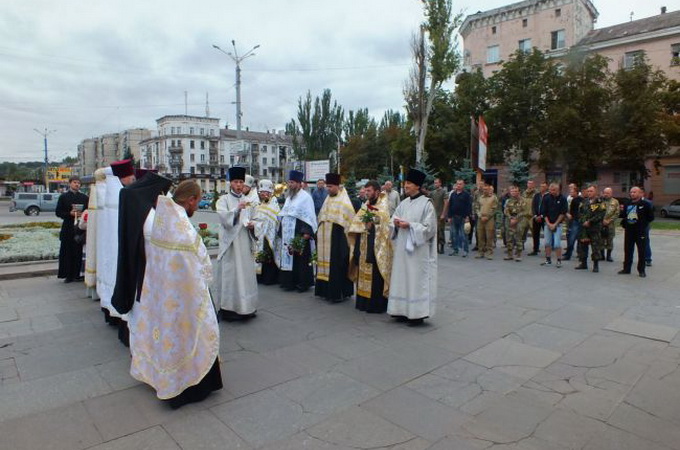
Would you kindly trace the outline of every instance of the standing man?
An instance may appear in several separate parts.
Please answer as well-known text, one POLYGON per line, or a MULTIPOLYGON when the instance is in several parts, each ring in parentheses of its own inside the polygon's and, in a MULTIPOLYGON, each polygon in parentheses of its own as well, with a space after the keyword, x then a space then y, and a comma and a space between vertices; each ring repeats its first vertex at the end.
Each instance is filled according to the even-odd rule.
POLYGON ((408 321, 410 325, 421 325, 425 319, 432 316, 435 310, 437 277, 436 231, 437 221, 434 207, 429 199, 421 194, 420 189, 427 175, 417 169, 409 169, 404 186, 406 197, 399 205, 395 211, 390 222, 390 227, 394 248, 394 256, 390 283, 388 307, 387 312, 398 320, 408 321))
POLYGON ((247 174, 244 181, 243 186, 243 194, 245 202, 250 203, 251 207, 255 207, 259 202, 259 198, 257 190, 255 186, 255 178, 251 175, 247 174))
POLYGON ((463 252, 461 256, 466 257, 469 252, 469 242, 465 233, 465 223, 469 223, 472 212, 472 197, 465 189, 465 184, 464 180, 460 179, 456 181, 455 187, 449 196, 445 204, 443 213, 448 217, 448 221, 450 225, 450 239, 452 246, 452 250, 449 256, 457 255, 461 248, 463 252))
POLYGON ((280 222, 276 253, 280 270, 280 283, 282 288, 287 291, 297 290, 301 292, 306 292, 313 283, 313 270, 310 263, 312 251, 312 240, 317 229, 317 221, 313 201, 311 195, 302 189, 303 173, 292 169, 288 176, 288 188, 285 203, 279 214, 280 222))
POLYGON ((540 213, 539 215, 544 223, 544 228, 546 260, 540 265, 552 265, 551 254, 554 249, 557 258, 556 267, 561 269, 562 243, 561 245, 562 223, 566 217, 567 209, 567 203, 566 199, 560 192, 559 184, 555 183, 551 183, 549 189, 549 193, 542 198, 540 213))
POLYGON ((317 247, 317 271, 315 289, 315 295, 335 303, 349 299, 353 294, 353 283, 348 274, 350 259, 349 245, 346 234, 355 215, 354 209, 346 191, 340 184, 342 179, 338 173, 328 173, 325 177, 328 193, 318 216, 317 247))
POLYGON ((603 239, 603 246, 606 253, 606 261, 613 262, 612 254, 613 248, 613 243, 616 231, 616 223, 620 213, 620 206, 618 200, 613 197, 613 193, 612 188, 608 187, 603 190, 603 198, 602 200, 606 208, 606 212, 603 221, 602 235, 603 239))
POLYGON ((380 184, 376 181, 372 180, 366 183, 365 188, 367 199, 353 219, 348 235, 350 246, 350 277, 357 284, 356 303, 356 309, 370 313, 384 313, 387 309, 393 253, 390 235, 390 223, 389 207, 386 194, 380 192, 380 184))
POLYGON ((525 209, 526 211, 525 199, 520 194, 519 188, 514 185, 509 188, 509 198, 506 200, 504 209, 506 237, 506 244, 507 256, 503 259, 510 260, 521 261, 521 259, 524 242, 522 238, 523 230, 525 209))
POLYGON ((634 249, 637 248, 638 259, 637 268, 640 277, 646 277, 645 269, 647 242, 647 235, 649 227, 654 218, 653 205, 648 201, 643 199, 643 192, 641 188, 637 187, 630 188, 630 202, 624 205, 620 213, 621 223, 624 229, 624 244, 625 256, 622 270, 617 274, 630 274, 632 265, 634 249))
POLYGON ((270 180, 264 179, 259 182, 258 191, 260 202, 254 209, 253 218, 255 225, 254 232, 256 239, 256 245, 257 249, 256 258, 256 273, 258 283, 266 285, 276 284, 278 281, 279 271, 275 261, 274 252, 278 222, 278 216, 280 209, 277 201, 272 196, 274 189, 274 183, 270 180))
MULTIPOLYGON (((533 251, 527 255, 531 256, 535 256, 539 254, 540 238, 541 230, 544 226, 543 218, 541 214, 543 201, 547 194, 548 186, 546 182, 541 182, 539 192, 534 193, 532 200, 532 211, 533 215, 532 226, 533 251)), ((532 186, 533 188, 533 181, 532 186)))
POLYGON ((89 197, 80 192, 81 183, 80 178, 76 176, 69 177, 69 191, 59 196, 56 208, 56 216, 63 220, 59 237, 61 241, 59 255, 58 279, 64 279, 64 283, 69 283, 82 280, 81 274, 81 270, 83 250, 83 242, 76 242, 75 238, 76 232, 76 225, 79 220, 82 213, 89 203, 89 197))
POLYGON ((227 321, 246 320, 256 316, 258 297, 258 289, 251 245, 252 245, 254 224, 252 217, 253 206, 242 192, 245 179, 245 167, 229 167, 230 192, 220 197, 216 204, 216 210, 220 221, 219 244, 219 252, 217 258, 217 278, 215 282, 213 291, 217 298, 221 317, 227 321))
POLYGON ((316 185, 316 189, 312 193, 312 198, 314 202, 314 206, 317 217, 328 194, 328 190, 326 188, 326 184, 324 179, 318 179, 316 185))
MULTIPOLYGON (((645 264, 648 268, 652 266, 652 255, 650 235, 650 231, 651 223, 648 224, 646 231, 646 243, 645 260, 645 264)), ((642 199, 648 202, 652 207, 652 212, 653 210, 652 195, 651 191, 649 198, 645 198, 645 191, 644 187, 640 187, 642 194, 642 199)))
POLYGON ((443 254, 446 242, 445 233, 445 210, 444 208, 447 201, 447 191, 442 185, 441 178, 435 178, 434 183, 434 190, 429 195, 432 201, 438 219, 437 234, 437 250, 439 254, 443 254))
POLYGON ((388 202, 390 209, 390 216, 393 214, 400 202, 400 197, 398 192, 393 189, 393 182, 389 180, 384 183, 384 190, 387 196, 388 202))
POLYGON ((478 223, 477 226, 477 240, 478 254, 475 258, 485 258, 489 260, 493 260, 493 248, 495 240, 495 217, 498 206, 498 199, 492 192, 492 186, 486 181, 483 186, 483 193, 477 198, 474 208, 478 223))
POLYGON ((587 188, 586 192, 587 198, 582 202, 580 212, 579 219, 581 223, 581 229, 579 235, 578 253, 580 265, 575 268, 577 270, 587 270, 588 248, 591 247, 591 251, 593 264, 593 273, 599 272, 599 261, 602 257, 601 253, 602 247, 602 222, 606 213, 606 206, 598 196, 598 190, 597 185, 593 184, 587 188))
POLYGON ((172 199, 165 196, 159 196, 150 239, 147 243, 147 258, 154 263, 147 266, 139 303, 132 310, 130 317, 130 347, 132 358, 130 373, 132 377, 153 387, 158 398, 167 401, 171 408, 175 409, 189 403, 201 401, 212 392, 223 387, 219 362, 219 328, 209 290, 212 269, 210 257, 201 239, 189 219, 197 209, 201 196, 201 189, 194 181, 182 181, 175 191, 172 199))
POLYGON ((563 260, 570 260, 581 230, 581 223, 579 219, 580 215, 580 209, 583 198, 579 192, 578 187, 574 182, 569 185, 569 196, 567 197, 568 211, 566 216, 567 220, 567 248, 563 260))

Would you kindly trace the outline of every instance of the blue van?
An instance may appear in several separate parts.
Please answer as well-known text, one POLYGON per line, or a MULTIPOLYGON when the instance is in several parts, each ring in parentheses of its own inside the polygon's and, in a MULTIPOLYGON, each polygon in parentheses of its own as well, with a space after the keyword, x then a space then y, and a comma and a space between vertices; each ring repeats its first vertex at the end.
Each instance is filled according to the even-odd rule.
POLYGON ((54 212, 56 209, 57 203, 60 193, 15 193, 13 198, 10 202, 9 209, 10 212, 19 211, 23 211, 28 216, 37 216, 42 212, 54 212))

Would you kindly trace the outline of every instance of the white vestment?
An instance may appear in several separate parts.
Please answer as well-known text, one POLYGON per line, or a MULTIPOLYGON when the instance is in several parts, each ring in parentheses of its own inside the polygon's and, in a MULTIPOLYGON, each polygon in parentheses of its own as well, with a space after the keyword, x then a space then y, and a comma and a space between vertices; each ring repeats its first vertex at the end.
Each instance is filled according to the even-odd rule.
MULTIPOLYGON (((268 203, 260 202, 254 209, 252 219, 255 224, 254 233, 257 239, 256 244, 256 253, 264 251, 264 244, 266 241, 273 252, 275 248, 276 235, 278 223, 278 216, 280 209, 276 198, 270 198, 268 203)), ((256 273, 261 274, 261 264, 256 263, 256 273)))
POLYGON ((280 212, 279 216, 281 223, 281 238, 277 239, 275 253, 277 264, 282 271, 292 271, 293 263, 293 256, 288 250, 287 246, 295 237, 296 220, 301 220, 311 227, 313 232, 316 233, 318 226, 313 200, 310 194, 304 190, 300 189, 293 197, 287 197, 283 207, 280 212))
POLYGON ((96 300, 98 297, 96 290, 97 284, 97 243, 98 239, 97 232, 97 223, 100 207, 98 202, 100 188, 105 194, 105 184, 106 176, 103 169, 99 169, 94 172, 95 184, 91 185, 91 190, 89 198, 87 226, 85 252, 86 257, 84 281, 87 288, 87 295, 96 300))
MULTIPOLYGON (((130 345, 132 360, 130 373, 136 379, 152 386, 160 399, 169 399, 177 396, 189 387, 197 385, 210 371, 219 353, 219 329, 208 288, 212 275, 212 268, 210 258, 201 238, 190 222, 185 210, 168 197, 159 195, 150 237, 145 243, 147 264, 140 300, 129 313, 130 345)), ((152 209, 147 221, 154 217, 152 209)), ((145 222, 145 235, 149 228, 145 222)))
POLYGON ((240 315, 248 315, 254 313, 257 309, 258 289, 254 263, 252 239, 250 232, 246 226, 251 220, 253 208, 250 206, 240 210, 237 205, 246 199, 245 195, 237 198, 232 192, 220 197, 216 204, 216 210, 220 220, 219 245, 219 251, 217 259, 217 268, 213 292, 217 297, 217 303, 221 310, 232 311, 240 315))
POLYGON ((120 191, 123 187, 119 178, 114 175, 110 167, 105 168, 106 176, 106 185, 103 212, 97 215, 98 235, 102 237, 97 241, 97 291, 101 300, 101 307, 109 311, 110 315, 118 318, 122 317, 111 304, 112 297, 116 281, 118 257, 118 233, 119 199, 120 191))
POLYGON ((400 203, 390 221, 390 228, 394 249, 387 313, 393 316, 404 316, 410 319, 418 319, 434 316, 437 290, 437 255, 436 248, 437 220, 434 206, 428 197, 421 195, 415 199, 407 198, 400 203), (395 216, 410 223, 409 228, 395 228, 393 221, 395 216))

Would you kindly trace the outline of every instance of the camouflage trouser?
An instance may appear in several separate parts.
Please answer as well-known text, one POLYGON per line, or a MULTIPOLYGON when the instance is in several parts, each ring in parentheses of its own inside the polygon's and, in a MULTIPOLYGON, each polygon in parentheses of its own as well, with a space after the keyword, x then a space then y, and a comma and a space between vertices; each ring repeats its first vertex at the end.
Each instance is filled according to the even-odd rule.
POLYGON ((601 227, 583 227, 579 236, 578 241, 577 253, 580 260, 587 260, 589 247, 591 247, 591 258, 593 261, 597 261, 601 260, 601 252, 603 248, 603 244, 601 231, 601 227))
POLYGON ((609 251, 613 250, 613 241, 615 237, 616 226, 615 222, 611 222, 608 226, 603 226, 602 231, 602 236, 603 244, 602 248, 609 251))
POLYGON ((508 256, 517 258, 521 257, 524 246, 525 226, 525 221, 520 219, 514 227, 510 225, 510 219, 506 219, 505 224, 506 248, 508 256))

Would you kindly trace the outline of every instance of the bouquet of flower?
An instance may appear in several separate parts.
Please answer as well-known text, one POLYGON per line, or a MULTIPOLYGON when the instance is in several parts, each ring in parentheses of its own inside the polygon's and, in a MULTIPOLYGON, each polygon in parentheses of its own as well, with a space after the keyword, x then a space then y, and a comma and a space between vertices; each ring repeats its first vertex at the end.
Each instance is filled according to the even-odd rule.
POLYGON ((377 216, 378 215, 374 212, 379 210, 375 207, 369 204, 366 204, 367 208, 363 215, 361 217, 361 221, 365 224, 376 222, 377 216))
POLYGON ((306 240, 300 235, 296 235, 287 245, 289 254, 291 255, 296 254, 301 255, 304 250, 306 244, 306 240))
POLYGON ((273 262, 273 254, 271 250, 269 248, 265 247, 262 251, 258 252, 255 259, 256 263, 261 264, 269 264, 273 262))
POLYGON ((316 250, 314 250, 311 255, 309 266, 315 267, 317 265, 318 259, 318 255, 316 250))

